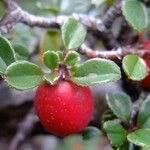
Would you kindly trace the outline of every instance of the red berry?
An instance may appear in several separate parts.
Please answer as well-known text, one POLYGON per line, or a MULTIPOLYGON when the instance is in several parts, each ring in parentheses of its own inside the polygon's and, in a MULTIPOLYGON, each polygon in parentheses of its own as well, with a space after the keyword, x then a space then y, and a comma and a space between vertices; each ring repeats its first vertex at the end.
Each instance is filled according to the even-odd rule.
MULTIPOLYGON (((142 86, 145 88, 150 89, 150 70, 147 77, 146 75, 146 77, 143 81, 142 79, 142 86)), ((145 58, 144 59, 147 65, 148 69, 150 69, 150 58, 147 57, 145 58)))
POLYGON ((150 51, 150 40, 145 41, 143 42, 144 48, 149 49, 150 51))
POLYGON ((40 120, 42 124, 45 128, 49 132, 59 136, 64 136, 82 131, 87 125, 89 122, 92 116, 94 108, 94 104, 93 97, 91 91, 89 87, 85 87, 79 86, 74 83, 67 81, 61 81, 54 85, 51 85, 44 83, 39 86, 36 92, 35 101, 35 108, 40 120))

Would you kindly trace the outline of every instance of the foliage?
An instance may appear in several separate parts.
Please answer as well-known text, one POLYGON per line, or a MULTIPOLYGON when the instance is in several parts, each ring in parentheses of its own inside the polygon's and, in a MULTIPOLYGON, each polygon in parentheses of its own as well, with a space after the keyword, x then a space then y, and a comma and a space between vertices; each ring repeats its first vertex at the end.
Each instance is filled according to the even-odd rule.
POLYGON ((129 23, 130 25, 131 23, 131 26, 139 32, 142 32, 147 28, 148 24, 148 14, 146 8, 144 4, 138 1, 134 0, 130 1, 132 0, 126 0, 125 2, 124 0, 122 7, 122 11, 126 19, 129 23), (133 10, 134 7, 134 12, 133 10))
MULTIPOLYGON (((67 51, 70 49, 74 49, 80 46, 84 40, 86 33, 84 26, 75 19, 73 18, 67 20, 64 24, 62 28, 62 36, 65 47, 65 48, 67 52, 66 57, 65 55, 62 61, 61 60, 60 51, 46 51, 43 55, 43 60, 45 65, 51 70, 51 74, 43 73, 41 72, 43 71, 33 64, 28 63, 24 61, 18 60, 8 66, 4 75, 10 86, 21 90, 35 87, 43 81, 49 81, 53 84, 52 80, 54 80, 56 83, 55 79, 58 80, 57 76, 57 72, 59 68, 59 67, 64 65, 69 67, 68 70, 69 71, 71 75, 70 80, 80 85, 90 85, 108 83, 106 82, 114 81, 118 80, 120 77, 120 70, 118 66, 113 62, 108 60, 102 59, 92 59, 85 62, 81 64, 79 62, 80 58, 78 53, 74 51, 67 51), (79 39, 79 34, 81 34, 82 32, 82 37, 81 35, 79 39), (35 80, 32 79, 35 77, 35 80)), ((5 38, 1 37, 2 40, 5 41, 5 45, 9 48, 8 50, 13 54, 15 49, 17 53, 18 51, 18 45, 13 48, 5 38)), ((6 63, 7 64, 7 57, 3 56, 5 57, 3 57, 6 63)), ((20 50, 21 49, 25 50, 25 48, 20 46, 20 50)), ((11 59, 9 58, 8 60, 13 60, 14 54, 11 59)), ((2 48, 1 51, 3 50, 2 48)))

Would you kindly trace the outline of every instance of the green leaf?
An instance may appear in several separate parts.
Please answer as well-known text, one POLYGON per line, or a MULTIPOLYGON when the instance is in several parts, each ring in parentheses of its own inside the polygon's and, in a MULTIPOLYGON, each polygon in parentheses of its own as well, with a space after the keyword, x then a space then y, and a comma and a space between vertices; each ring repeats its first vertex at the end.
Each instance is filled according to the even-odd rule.
POLYGON ((95 59, 91 59, 85 62, 78 67, 76 68, 75 72, 72 73, 72 80, 76 83, 80 85, 88 85, 103 84, 108 82, 115 81, 120 79, 120 70, 118 66, 112 61, 98 58, 93 58, 95 59))
POLYGON ((27 48, 24 46, 20 44, 16 43, 12 43, 12 45, 14 49, 17 54, 23 57, 28 57, 29 56, 29 52, 27 48))
POLYGON ((104 123, 103 128, 106 133, 107 133, 108 137, 111 141, 112 146, 119 146, 123 144, 125 142, 126 138, 126 132, 124 128, 117 122, 113 121, 108 121, 104 123))
POLYGON ((4 2, 2 1, 0 1, 0 20, 2 18, 5 13, 5 8, 6 10, 4 2))
POLYGON ((150 128, 150 116, 143 125, 142 127, 145 128, 150 128))
POLYGON ((59 8, 57 6, 53 6, 49 5, 51 6, 47 5, 43 5, 39 0, 37 3, 37 7, 45 12, 46 12, 50 13, 54 15, 58 15, 60 12, 59 8))
POLYGON ((83 138, 84 139, 88 139, 99 136, 102 134, 100 130, 98 128, 90 126, 90 127, 85 128, 82 134, 83 138))
POLYGON ((59 79, 59 75, 55 73, 50 73, 52 74, 45 75, 44 78, 47 82, 51 84, 55 84, 58 80, 59 79))
POLYGON ((49 68, 53 70, 59 65, 60 57, 59 59, 59 54, 57 52, 53 51, 48 51, 44 53, 43 60, 45 65, 49 68))
POLYGON ((59 56, 60 61, 64 61, 64 57, 63 52, 58 50, 57 53, 59 56))
POLYGON ((82 1, 80 0, 71 1, 69 0, 62 0, 64 1, 60 0, 53 0, 55 4, 59 7, 61 13, 64 14, 71 15, 69 14, 76 13, 82 13, 82 14, 87 12, 90 8, 91 4, 90 6, 91 3, 87 0, 82 1))
MULTIPOLYGON (((150 123, 150 96, 148 97, 147 98, 145 101, 144 100, 142 106, 140 108, 138 116, 138 120, 137 123, 138 127, 145 127, 145 126, 147 123, 148 121, 150 123)), ((150 124, 148 125, 150 126, 150 124)))
POLYGON ((136 55, 126 55, 123 59, 122 66, 124 71, 128 77, 130 79, 138 81, 143 79, 147 76, 148 72, 147 66, 144 60, 136 55))
POLYGON ((131 100, 129 96, 122 92, 116 92, 114 93, 108 93, 106 96, 106 98, 108 105, 116 116, 122 119, 123 121, 128 122, 130 118, 132 107, 132 105, 131 100))
POLYGON ((133 28, 139 32, 142 32, 147 28, 148 24, 148 13, 146 8, 144 4, 136 0, 125 0, 124 2, 123 0, 122 9, 123 14, 128 22, 133 28))
POLYGON ((44 53, 45 51, 50 50, 56 51, 61 48, 62 44, 61 35, 60 31, 55 29, 50 29, 46 31, 42 34, 42 35, 41 37, 39 47, 40 45, 40 51, 44 53))
POLYGON ((130 142, 136 144, 134 145, 145 146, 150 146, 150 129, 140 129, 138 130, 137 130, 129 134, 128 134, 127 138, 130 142))
POLYGON ((79 62, 80 60, 80 55, 75 51, 69 51, 67 54, 66 59, 65 57, 65 62, 68 66, 72 66, 79 62))
MULTIPOLYGON (((13 43, 18 43, 25 46, 31 46, 35 47, 34 43, 35 44, 36 44, 38 36, 39 36, 39 32, 37 32, 37 29, 33 28, 32 27, 32 31, 30 27, 23 24, 16 24, 15 28, 15 32, 14 30, 12 37, 13 35, 12 40, 13 43)), ((31 1, 30 5, 32 3, 31 1)))
POLYGON ((112 110, 109 109, 103 113, 102 116, 101 122, 105 122, 111 120, 113 120, 117 118, 115 114, 114 116, 114 112, 113 114, 112 110))
POLYGON ((15 56, 13 48, 10 43, 6 38, 2 37, 0 37, 0 56, 1 62, 0 60, 1 69, 0 69, 2 74, 3 72, 4 74, 5 69, 6 71, 6 66, 7 66, 14 62, 15 60, 15 56))
POLYGON ((65 21, 61 29, 62 33, 62 37, 65 47, 69 49, 73 49, 79 47, 84 41, 86 34, 86 30, 84 26, 79 22, 75 19, 74 18, 70 18, 66 21, 65 21))
POLYGON ((124 143, 124 144, 117 148, 117 150, 130 150, 130 144, 127 142, 124 143))
POLYGON ((0 58, 0 75, 4 75, 3 74, 5 71, 7 67, 7 66, 4 61, 3 61, 1 57, 0 58))
POLYGON ((41 81, 42 83, 43 77, 43 73, 40 68, 36 65, 32 63, 25 61, 19 61, 15 62, 8 66, 5 73, 6 75, 6 80, 10 86, 11 86, 17 89, 22 90, 33 88, 37 86, 41 81))

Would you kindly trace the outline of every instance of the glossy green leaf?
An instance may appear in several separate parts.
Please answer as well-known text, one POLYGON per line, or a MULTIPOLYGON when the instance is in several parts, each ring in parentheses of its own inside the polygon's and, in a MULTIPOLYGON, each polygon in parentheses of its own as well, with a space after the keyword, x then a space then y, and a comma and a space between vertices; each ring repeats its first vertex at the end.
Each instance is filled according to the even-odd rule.
POLYGON ((69 51, 67 54, 66 59, 65 57, 65 62, 68 66, 72 66, 76 64, 80 61, 80 55, 75 51, 69 51))
POLYGON ((72 73, 72 80, 76 83, 80 85, 89 85, 102 84, 113 81, 116 81, 120 79, 120 70, 118 66, 112 61, 98 58, 93 58, 95 59, 91 59, 85 62, 78 67, 76 68, 75 72, 72 73))
POLYGON ((86 30, 84 26, 85 25, 83 25, 75 19, 73 18, 69 18, 69 19, 65 21, 61 29, 62 33, 62 37, 65 47, 69 49, 73 49, 79 47, 84 41, 86 34, 86 30))
POLYGON ((17 43, 13 43, 12 45, 14 49, 17 54, 23 57, 28 57, 29 56, 29 52, 27 48, 26 47, 22 45, 17 43))
POLYGON ((125 72, 129 79, 136 80, 136 81, 141 80, 145 78, 147 76, 148 72, 147 66, 143 59, 136 55, 126 55, 123 59, 122 65, 123 67, 124 72, 125 72))
POLYGON ((142 32, 147 28, 148 24, 148 13, 146 8, 145 5, 137 0, 125 0, 124 2, 123 0, 122 9, 123 14, 130 25, 139 32, 142 32))
POLYGON ((59 75, 55 73, 50 73, 52 74, 46 75, 45 74, 44 78, 46 81, 47 82, 51 84, 55 84, 58 80, 59 79, 59 75))
POLYGON ((57 52, 53 51, 48 51, 44 53, 43 60, 45 65, 49 68, 53 70, 54 69, 58 66, 60 59, 59 58, 59 54, 57 52))
POLYGON ((42 83, 43 77, 43 73, 40 68, 36 65, 32 63, 25 61, 19 61, 15 62, 8 66, 5 73, 6 75, 6 80, 10 86, 11 86, 17 89, 22 90, 33 88, 37 86, 41 81, 42 83))
POLYGON ((146 127, 150 126, 150 100, 150 96, 144 101, 143 102, 143 103, 140 108, 138 116, 138 122, 137 120, 138 127, 146 127), (149 125, 147 124, 148 122, 149 124, 149 125))
POLYGON ((99 136, 102 134, 100 130, 98 128, 90 126, 90 127, 85 128, 82 134, 83 138, 84 139, 88 139, 99 136))
POLYGON ((108 105, 116 116, 122 119, 123 121, 128 122, 130 118, 132 107, 132 105, 131 100, 129 96, 122 92, 116 92, 114 93, 108 93, 106 97, 107 103, 108 105))
POLYGON ((126 137, 126 132, 124 128, 117 122, 113 121, 108 121, 104 123, 103 128, 106 133, 107 133, 109 139, 110 139, 112 146, 118 146, 122 145, 125 141, 126 137))
POLYGON ((15 57, 14 50, 10 43, 6 38, 2 37, 0 37, 0 60, 1 58, 0 63, 1 67, 0 71, 1 69, 1 73, 4 73, 5 69, 6 71, 6 66, 7 66, 14 62, 15 61, 15 57))
POLYGON ((140 129, 138 130, 137 130, 129 134, 128 134, 127 138, 130 142, 136 144, 134 145, 145 146, 150 146, 150 129, 140 129))

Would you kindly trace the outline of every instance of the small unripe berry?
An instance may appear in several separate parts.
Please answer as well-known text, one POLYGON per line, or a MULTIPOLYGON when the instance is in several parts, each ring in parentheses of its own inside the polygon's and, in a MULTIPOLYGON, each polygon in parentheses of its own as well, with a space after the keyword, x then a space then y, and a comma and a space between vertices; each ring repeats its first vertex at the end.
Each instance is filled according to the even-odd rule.
POLYGON ((92 116, 94 108, 93 96, 89 87, 85 87, 79 86, 72 82, 68 81, 59 81, 57 84, 53 85, 45 84, 47 83, 42 83, 38 88, 36 92, 35 101, 35 108, 41 122, 47 131, 53 134, 60 136, 64 136, 82 131, 87 125, 89 122, 92 116))

